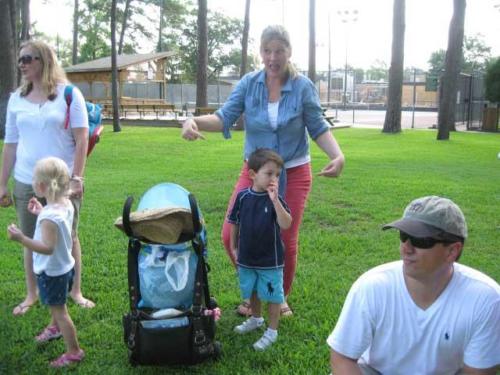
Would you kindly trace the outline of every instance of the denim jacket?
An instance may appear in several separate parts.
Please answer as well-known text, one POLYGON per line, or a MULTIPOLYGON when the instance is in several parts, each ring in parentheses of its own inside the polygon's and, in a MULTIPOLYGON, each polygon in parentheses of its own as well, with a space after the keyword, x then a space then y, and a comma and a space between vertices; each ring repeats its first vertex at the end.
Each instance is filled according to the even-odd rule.
POLYGON ((279 154, 285 162, 299 158, 309 156, 309 142, 306 130, 310 137, 314 140, 330 128, 329 124, 324 120, 316 88, 308 78, 300 74, 294 79, 289 78, 282 88, 279 104, 277 128, 273 129, 270 124, 268 116, 268 108, 269 94, 265 81, 265 70, 247 73, 239 82, 223 106, 215 113, 223 121, 223 134, 225 138, 231 138, 230 129, 243 112, 245 116, 245 140, 244 155, 245 161, 256 148, 270 148, 279 154))

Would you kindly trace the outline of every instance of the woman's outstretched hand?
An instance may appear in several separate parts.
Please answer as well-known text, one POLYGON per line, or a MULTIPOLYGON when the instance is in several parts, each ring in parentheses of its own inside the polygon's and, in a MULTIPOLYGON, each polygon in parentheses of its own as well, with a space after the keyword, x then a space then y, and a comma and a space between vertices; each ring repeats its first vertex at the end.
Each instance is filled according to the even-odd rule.
POLYGON ((318 174, 319 176, 330 177, 336 177, 340 176, 341 173, 345 163, 345 159, 343 155, 340 155, 330 161, 318 174))
POLYGON ((196 123, 192 118, 187 118, 189 119, 185 120, 182 126, 182 130, 181 137, 189 141, 193 141, 199 139, 205 139, 205 138, 202 133, 198 130, 198 127, 196 123))

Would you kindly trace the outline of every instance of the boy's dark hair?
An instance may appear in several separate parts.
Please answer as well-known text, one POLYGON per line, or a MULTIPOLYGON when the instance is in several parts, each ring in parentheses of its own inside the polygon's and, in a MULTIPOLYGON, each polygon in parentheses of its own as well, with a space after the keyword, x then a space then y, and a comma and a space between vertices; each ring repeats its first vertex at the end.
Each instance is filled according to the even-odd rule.
POLYGON ((283 168, 284 164, 283 160, 277 153, 270 149, 264 148, 258 148, 250 155, 247 162, 248 168, 256 172, 263 166, 268 162, 274 162, 279 168, 283 168))

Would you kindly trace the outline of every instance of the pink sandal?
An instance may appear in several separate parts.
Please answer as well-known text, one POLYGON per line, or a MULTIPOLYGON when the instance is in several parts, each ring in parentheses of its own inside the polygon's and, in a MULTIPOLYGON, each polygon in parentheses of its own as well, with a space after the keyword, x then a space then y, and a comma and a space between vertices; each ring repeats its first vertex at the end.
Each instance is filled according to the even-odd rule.
POLYGON ((62 337, 62 333, 56 325, 52 325, 45 328, 40 334, 35 337, 35 341, 40 344, 45 343, 58 338, 62 337))
POLYGON ((50 366, 54 368, 60 368, 64 367, 81 362, 85 356, 84 352, 81 348, 77 354, 75 354, 65 353, 55 360, 51 362, 50 361, 50 366))

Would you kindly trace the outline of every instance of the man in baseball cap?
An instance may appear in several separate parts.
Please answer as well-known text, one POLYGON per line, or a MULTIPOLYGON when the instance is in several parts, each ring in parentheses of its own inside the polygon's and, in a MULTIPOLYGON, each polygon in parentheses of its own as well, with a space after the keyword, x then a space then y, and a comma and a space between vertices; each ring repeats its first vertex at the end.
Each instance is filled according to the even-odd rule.
POLYGON ((468 235, 465 218, 460 208, 449 199, 435 196, 428 196, 413 200, 406 208, 401 219, 385 225, 383 229, 399 229, 401 260, 376 267, 363 274, 352 286, 334 330, 327 341, 331 349, 331 359, 332 371, 336 374, 456 374, 495 374, 500 362, 500 287, 494 280, 479 271, 457 263, 468 235))

